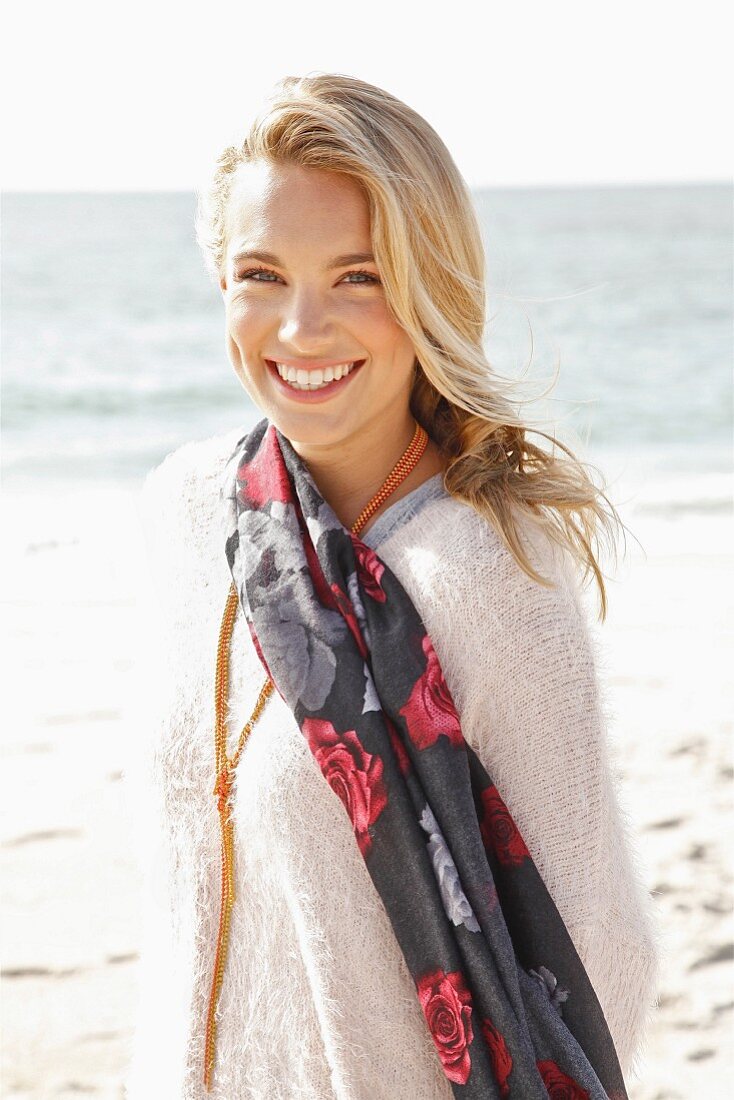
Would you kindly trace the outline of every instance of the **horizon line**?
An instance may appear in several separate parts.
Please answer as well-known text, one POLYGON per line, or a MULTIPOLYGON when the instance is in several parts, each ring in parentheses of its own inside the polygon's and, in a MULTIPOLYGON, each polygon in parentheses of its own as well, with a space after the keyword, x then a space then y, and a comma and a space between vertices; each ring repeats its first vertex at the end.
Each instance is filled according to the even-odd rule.
MULTIPOLYGON (((593 189, 657 188, 734 187, 734 177, 706 178, 661 179, 595 180, 468 184, 471 192, 492 191, 523 191, 593 189)), ((195 184, 189 187, 177 186, 157 186, 143 187, 137 186, 109 187, 3 187, 0 191, 1 195, 29 195, 96 194, 114 195, 157 194, 179 194, 196 195, 199 189, 195 184)))

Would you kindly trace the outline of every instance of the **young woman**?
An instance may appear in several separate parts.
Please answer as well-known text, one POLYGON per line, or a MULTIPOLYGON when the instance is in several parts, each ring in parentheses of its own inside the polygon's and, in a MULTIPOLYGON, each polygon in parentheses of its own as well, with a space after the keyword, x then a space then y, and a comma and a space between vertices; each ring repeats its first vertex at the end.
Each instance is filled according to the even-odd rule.
POLYGON ((142 975, 142 1001, 127 1096, 435 1100, 451 1097, 622 1097, 654 996, 656 959, 646 898, 635 877, 611 779, 593 649, 580 598, 580 571, 596 580, 603 618, 606 593, 593 545, 618 522, 613 508, 568 449, 536 445, 484 355, 484 254, 470 195, 444 144, 423 118, 388 93, 356 79, 330 74, 284 79, 242 143, 224 150, 199 209, 198 237, 225 304, 227 355, 260 417, 252 428, 181 447, 149 475, 142 498, 163 625, 167 690, 151 748, 159 843, 153 861, 158 891, 142 975))

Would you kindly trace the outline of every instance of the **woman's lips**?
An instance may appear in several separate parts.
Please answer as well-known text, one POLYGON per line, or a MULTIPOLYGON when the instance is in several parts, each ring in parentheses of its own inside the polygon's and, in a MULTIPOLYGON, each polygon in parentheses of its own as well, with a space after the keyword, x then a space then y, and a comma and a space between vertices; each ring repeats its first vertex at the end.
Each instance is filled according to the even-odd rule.
POLYGON ((329 383, 316 390, 309 391, 296 389, 283 380, 277 370, 275 362, 270 360, 265 361, 279 391, 293 400, 302 402, 311 403, 327 399, 338 391, 345 388, 353 377, 357 374, 366 360, 358 360, 348 374, 340 379, 329 383))

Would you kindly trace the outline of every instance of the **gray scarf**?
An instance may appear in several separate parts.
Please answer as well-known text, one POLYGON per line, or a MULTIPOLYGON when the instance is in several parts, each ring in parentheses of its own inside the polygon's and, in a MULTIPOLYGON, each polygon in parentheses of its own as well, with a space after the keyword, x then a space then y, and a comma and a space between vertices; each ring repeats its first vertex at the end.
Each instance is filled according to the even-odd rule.
POLYGON ((295 718, 329 786, 348 814, 355 840, 388 915, 409 970, 443 1070, 457 1098, 527 1100, 627 1100, 624 1082, 604 1014, 562 919, 501 796, 474 751, 467 744, 434 647, 408 594, 378 555, 340 523, 289 441, 265 418, 238 442, 227 467, 223 491, 227 527, 226 556, 254 644, 265 670, 295 718))

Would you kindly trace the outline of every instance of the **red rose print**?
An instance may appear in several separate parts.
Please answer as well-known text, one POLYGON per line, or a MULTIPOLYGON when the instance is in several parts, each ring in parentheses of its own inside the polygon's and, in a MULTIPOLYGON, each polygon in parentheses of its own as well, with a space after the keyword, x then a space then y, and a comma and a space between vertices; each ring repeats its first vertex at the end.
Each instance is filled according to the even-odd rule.
POLYGON ((485 846, 493 850, 499 862, 506 866, 516 866, 522 864, 526 859, 530 858, 530 854, 508 810, 494 785, 481 792, 484 812, 480 825, 481 833, 485 846))
POLYGON ((461 970, 447 973, 440 969, 422 976, 416 983, 419 1000, 446 1076, 452 1082, 465 1085, 471 1069, 471 1060, 468 1048, 473 1038, 471 1018, 472 1010, 471 995, 461 970))
POLYGON ((307 739, 310 748, 326 780, 344 804, 352 825, 362 855, 365 859, 373 844, 368 828, 378 819, 387 804, 387 792, 382 778, 383 770, 382 760, 378 756, 365 751, 354 730, 338 734, 331 723, 325 720, 306 718, 302 725, 302 730, 307 739))
POLYGON ((411 761, 402 743, 394 726, 388 717, 383 714, 389 737, 402 775, 406 776, 409 772, 411 768, 411 761))
POLYGON ((292 502, 294 497, 287 470, 283 461, 275 433, 275 429, 272 424, 267 430, 262 442, 251 462, 243 462, 237 469, 237 496, 241 503, 249 502, 257 508, 267 505, 272 501, 292 502))
POLYGON ((359 582, 365 593, 378 602, 386 602, 387 597, 380 584, 380 580, 385 569, 384 565, 370 547, 354 536, 352 538, 359 582))
POLYGON ((433 647, 430 637, 426 634, 422 640, 422 647, 427 659, 426 668, 414 685, 408 702, 399 711, 405 718, 409 735, 414 744, 421 750, 433 745, 441 734, 445 734, 456 749, 464 744, 458 715, 444 679, 438 658, 433 647))
POLYGON ((499 1087, 501 1097, 507 1097, 510 1091, 508 1083, 508 1078, 512 1069, 513 1062, 503 1037, 488 1018, 482 1018, 481 1023, 483 1035, 487 1043, 490 1055, 494 1077, 499 1087))
POLYGON ((362 658, 366 658, 368 654, 368 650, 365 643, 351 602, 348 597, 339 587, 335 582, 331 586, 331 592, 338 608, 346 622, 354 638, 362 658))
POLYGON ((546 1060, 537 1062, 537 1066, 549 1096, 550 1100, 590 1100, 590 1094, 562 1071, 553 1060, 546 1060))

